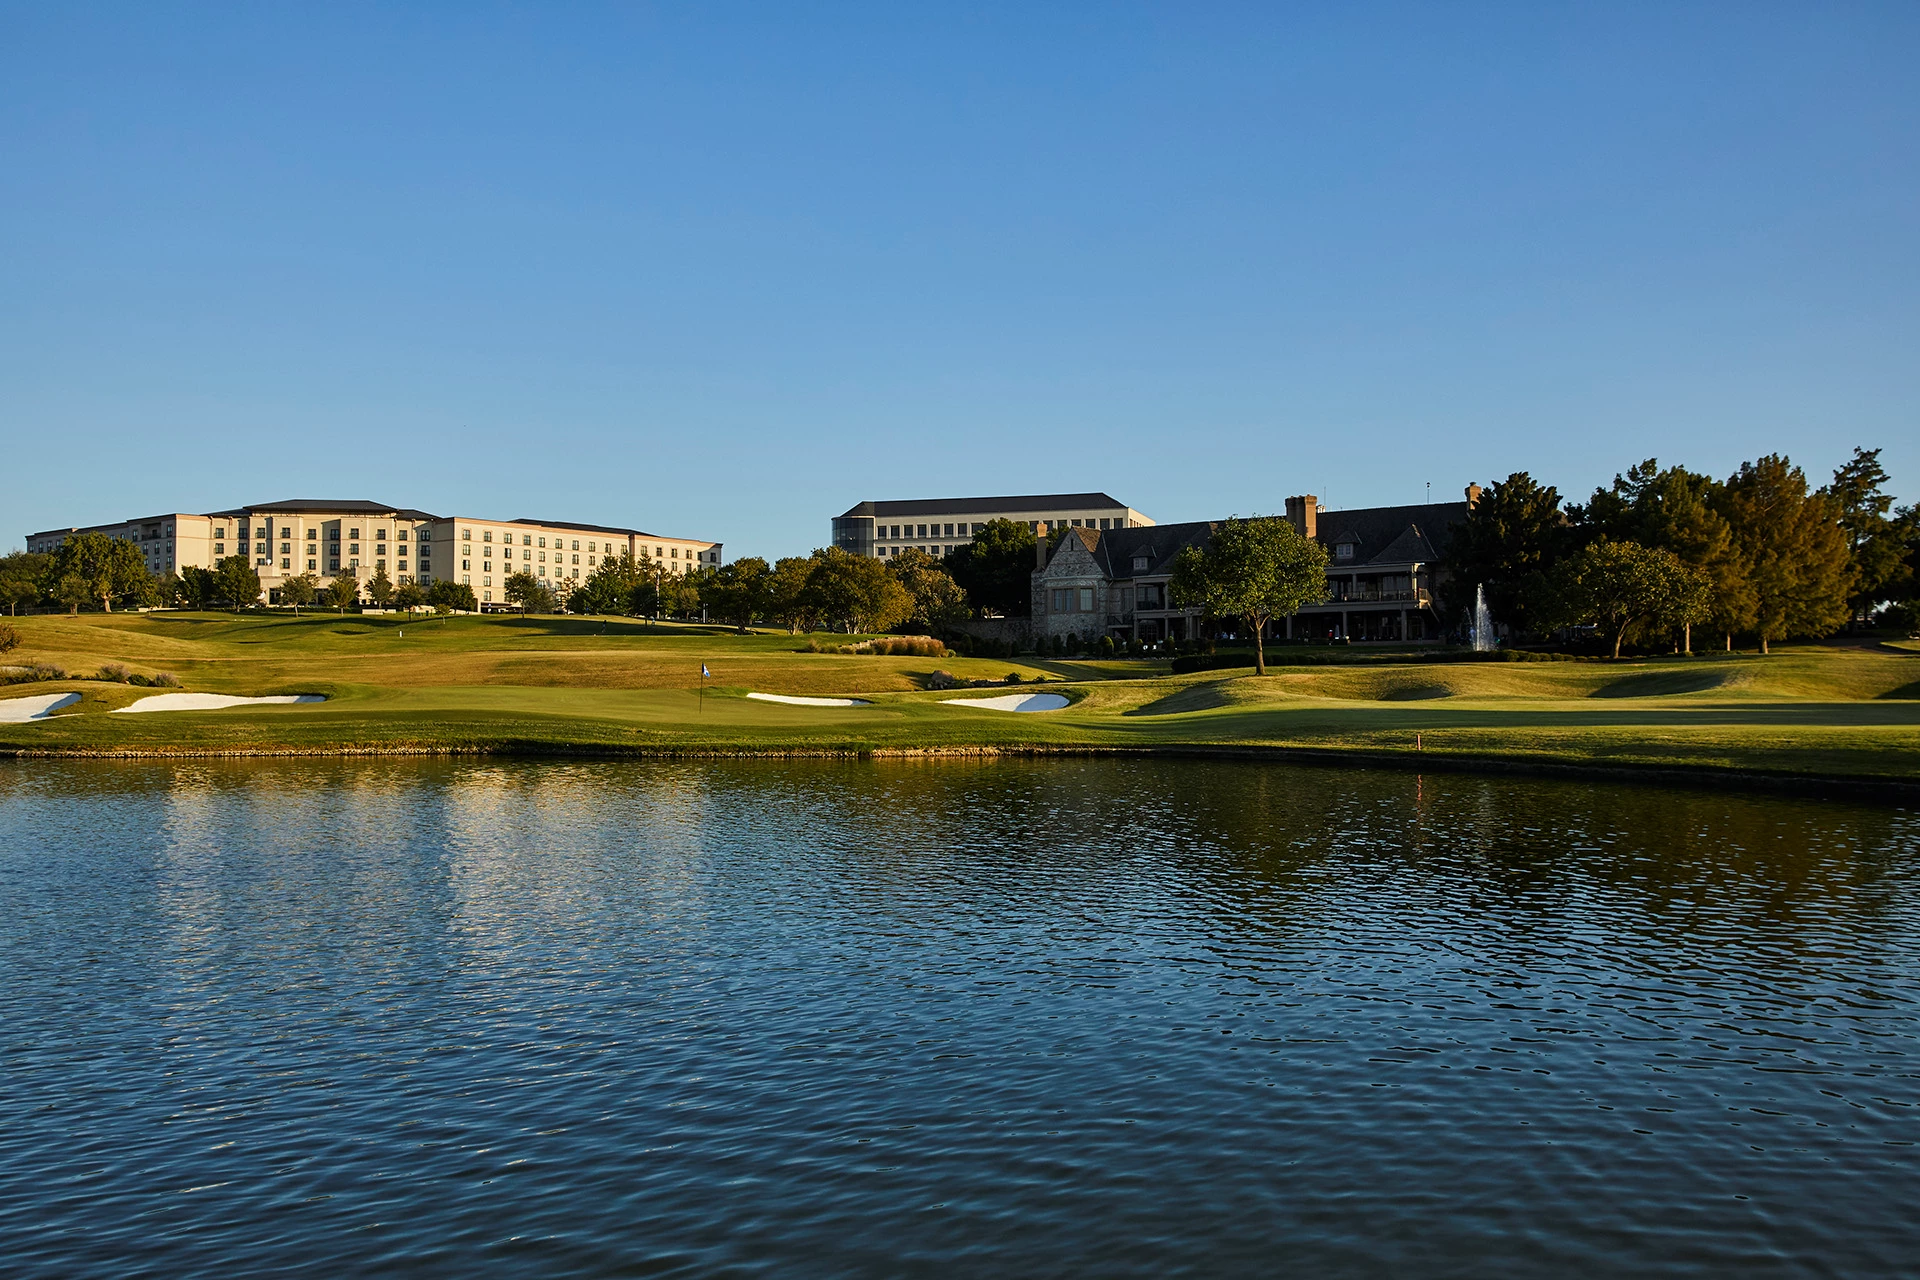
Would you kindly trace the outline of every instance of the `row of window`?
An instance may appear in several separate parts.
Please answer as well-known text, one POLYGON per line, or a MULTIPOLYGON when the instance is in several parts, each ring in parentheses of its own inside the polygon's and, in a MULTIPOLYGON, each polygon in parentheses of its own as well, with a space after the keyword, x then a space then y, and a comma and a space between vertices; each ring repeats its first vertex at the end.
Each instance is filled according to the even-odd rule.
MULTIPOLYGON (((1091 587, 1068 587, 1050 589, 1050 606, 1052 612, 1093 612, 1095 608, 1095 589, 1091 587)), ((1165 584, 1143 584, 1137 588, 1139 608, 1143 610, 1165 609, 1166 605, 1165 584)), ((1122 613, 1129 612, 1133 603, 1133 588, 1114 588, 1115 611, 1122 613)))
POLYGON ((882 558, 899 555, 910 550, 917 550, 937 558, 952 553, 956 548, 951 545, 944 546, 935 544, 915 547, 901 546, 884 547, 877 548, 876 555, 882 558))
MULTIPOLYGON (((719 564, 719 551, 698 551, 689 548, 685 552, 685 559, 719 564)), ((682 559, 682 548, 663 545, 654 546, 654 559, 682 559)), ((590 539, 585 544, 585 552, 612 556, 615 552, 614 544, 610 542, 597 543, 590 539)), ((521 546, 545 548, 549 545, 546 535, 519 534, 521 546)), ((463 554, 471 554, 471 547, 464 545, 473 542, 473 529, 461 529, 463 554)), ((555 550, 568 550, 568 539, 554 536, 552 545, 555 550)), ((483 544, 494 542, 494 531, 482 529, 480 540, 483 544)), ((506 544, 513 544, 515 535, 512 531, 504 531, 500 540, 506 544)), ((577 553, 582 550, 582 540, 572 538, 570 550, 577 553)), ((492 551, 483 549, 482 555, 490 555, 492 551)), ((595 563, 590 554, 587 564, 595 563)), ((576 555, 572 563, 581 563, 576 555)), ((524 549, 521 557, 527 558, 524 549)), ((545 561, 544 553, 539 560, 545 561)))
MULTIPOLYGON (((959 522, 940 524, 876 525, 876 538, 887 541, 921 538, 937 538, 970 537, 984 531, 985 525, 979 522, 959 522)), ((1046 522, 1054 529, 1067 525, 1102 529, 1125 528, 1124 520, 1117 518, 1075 518, 1059 517, 1046 522)), ((1041 521, 1028 521, 1030 530, 1037 533, 1041 521)))
MULTIPOLYGON (((266 525, 253 529, 252 540, 270 541, 270 533, 266 525)), ((423 543, 432 542, 430 529, 422 528, 416 531, 413 540, 423 543)), ((341 541, 343 532, 338 526, 327 530, 329 541, 341 541)), ((409 530, 401 529, 394 532, 394 542, 409 542, 409 530)), ((242 526, 236 530, 236 540, 243 543, 249 540, 248 527, 242 526)), ((226 526, 212 528, 211 536, 216 539, 226 539, 227 533, 226 526)), ((377 542, 387 542, 388 532, 385 528, 374 531, 373 540, 377 542)), ((351 526, 346 532, 346 540, 359 540, 360 528, 351 526)), ((308 528, 304 538, 310 543, 318 539, 317 529, 308 528)), ((289 538, 293 536, 289 527, 281 526, 280 533, 281 538, 289 538)))

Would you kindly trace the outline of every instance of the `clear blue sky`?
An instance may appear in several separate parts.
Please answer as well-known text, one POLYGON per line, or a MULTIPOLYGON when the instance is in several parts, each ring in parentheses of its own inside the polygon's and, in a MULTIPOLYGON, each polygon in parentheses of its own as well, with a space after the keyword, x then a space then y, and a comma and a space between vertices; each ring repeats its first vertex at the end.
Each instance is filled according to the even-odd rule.
POLYGON ((1920 4, 932 5, 4 6, 0 26, 0 545, 41 527, 292 496, 357 496, 484 515, 576 518, 726 540, 730 555, 795 553, 825 541, 829 516, 864 498, 1103 489, 1164 521, 1277 510, 1288 493, 1321 492, 1337 507, 1417 501, 1524 468, 1578 496, 1649 454, 1725 475, 1743 458, 1781 449, 1822 478, 1858 443, 1881 446, 1903 500, 1920 495, 1920 8, 1920 4))

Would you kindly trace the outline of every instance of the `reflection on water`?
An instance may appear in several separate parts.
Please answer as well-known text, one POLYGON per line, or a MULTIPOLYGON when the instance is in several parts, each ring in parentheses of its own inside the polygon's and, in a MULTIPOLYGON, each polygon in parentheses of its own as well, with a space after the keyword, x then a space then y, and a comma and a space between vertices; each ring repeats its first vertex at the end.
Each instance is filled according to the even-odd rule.
POLYGON ((234 764, 17 764, 0 772, 0 1017, 10 1117, 0 1139, 0 1224, 11 1274, 523 1270, 584 1275, 664 1270, 1121 1272, 1890 1274, 1920 1258, 1916 860, 1920 821, 1905 811, 1647 789, 1186 762, 680 764, 302 761, 234 764))

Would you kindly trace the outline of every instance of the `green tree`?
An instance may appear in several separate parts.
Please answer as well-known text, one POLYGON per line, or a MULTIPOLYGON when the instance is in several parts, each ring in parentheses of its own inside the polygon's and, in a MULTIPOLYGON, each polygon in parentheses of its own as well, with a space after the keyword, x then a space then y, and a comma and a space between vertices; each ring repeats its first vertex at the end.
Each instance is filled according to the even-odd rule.
POLYGON ((964 591, 937 560, 915 548, 883 562, 913 601, 909 620, 923 624, 929 633, 942 633, 966 619, 970 613, 969 601, 964 591))
POLYGON ((281 601, 292 606, 297 617, 301 606, 311 604, 316 598, 318 591, 316 579, 310 572, 286 579, 280 589, 281 601))
POLYGON ((0 656, 11 652, 21 644, 21 638, 16 628, 8 623, 0 623, 0 656))
POLYGON ((666 572, 661 575, 656 586, 657 609, 666 616, 688 618, 698 614, 702 603, 702 576, 694 572, 677 573, 666 572))
POLYGON ((400 610, 409 611, 419 608, 426 603, 426 593, 421 587, 411 582, 404 582, 397 586, 393 594, 392 603, 393 607, 400 610))
POLYGON ((569 607, 583 613, 624 615, 635 611, 636 591, 643 585, 651 590, 653 583, 653 568, 651 560, 644 556, 636 558, 629 552, 616 557, 606 557, 591 571, 570 598, 569 607))
POLYGON ((89 603, 95 598, 93 584, 79 574, 69 572, 56 579, 51 593, 56 602, 68 606, 70 614, 77 614, 81 605, 89 603))
POLYGON ((1181 608, 1199 608, 1216 618, 1232 617, 1240 620, 1253 632, 1257 675, 1265 675, 1264 631, 1271 619, 1293 615, 1305 606, 1327 600, 1327 549, 1302 535, 1286 519, 1271 517, 1231 518, 1214 526, 1204 547, 1187 547, 1176 557, 1169 589, 1174 604, 1181 608))
POLYGON ((357 604, 359 599, 359 584, 356 576, 350 571, 337 574, 329 585, 326 592, 326 601, 343 615, 346 609, 357 604))
POLYGON ((820 615, 843 624, 846 632, 883 632, 907 620, 913 612, 913 600, 890 571, 877 558, 855 555, 837 547, 818 548, 813 554, 808 586, 820 615))
POLYGON ((1810 492, 1803 473, 1784 456, 1775 454, 1745 464, 1725 483, 1720 505, 1749 566, 1756 598, 1755 623, 1762 653, 1768 653, 1773 640, 1827 635, 1842 625, 1850 615, 1848 546, 1845 533, 1838 522, 1838 505, 1825 494, 1810 492))
POLYGON ((185 608, 196 610, 205 609, 217 596, 217 584, 213 570, 198 566, 189 566, 182 570, 176 600, 185 608))
POLYGON ((377 607, 384 610, 388 607, 393 598, 394 586, 384 567, 377 567, 372 577, 366 585, 365 592, 368 599, 377 607))
POLYGON ((1906 554, 1904 531, 1890 514, 1894 499, 1884 491, 1890 478, 1878 460, 1882 450, 1855 448, 1851 459, 1834 472, 1832 483, 1820 490, 1837 508, 1837 520, 1847 539, 1849 558, 1849 604, 1853 620, 1866 620, 1878 603, 1903 585, 1906 554))
POLYGON ((772 571, 763 558, 743 557, 716 569, 702 589, 703 598, 714 619, 736 626, 739 634, 745 635, 752 623, 766 615, 770 594, 772 571))
POLYGON ((6 602, 10 613, 16 616, 21 605, 31 605, 43 597, 54 558, 42 553, 15 551, 0 558, 0 601, 6 602))
POLYGON ((1031 609, 1031 576, 1035 569, 1036 536, 1028 524, 997 518, 975 533, 971 542, 960 546, 944 560, 947 573, 962 588, 971 607, 982 614, 991 613, 1009 617, 1027 616, 1031 609))
POLYGON ((765 615, 773 622, 787 627, 790 634, 797 634, 803 627, 810 631, 818 621, 818 608, 810 588, 813 561, 808 557, 786 557, 778 560, 773 567, 768 584, 768 601, 765 615))
POLYGON ((546 613, 552 612, 554 607, 553 595, 544 584, 530 572, 520 571, 506 577, 504 584, 504 598, 507 602, 518 605, 523 616, 533 612, 546 613))
POLYGON ((1518 472, 1484 490, 1462 523, 1452 527, 1448 551, 1450 603, 1455 612, 1471 606, 1476 588, 1484 587, 1489 608, 1496 618, 1518 632, 1533 629, 1533 607, 1546 591, 1546 575, 1571 546, 1570 528, 1555 487, 1538 485, 1527 472, 1518 472))
POLYGON ((138 547, 131 542, 94 532, 70 536, 56 551, 50 573, 57 581, 73 574, 88 584, 91 600, 98 600, 105 612, 111 612, 114 599, 150 589, 151 577, 138 547))
POLYGON ((426 594, 427 602, 441 610, 458 610, 471 613, 480 610, 477 598, 470 586, 443 579, 430 584, 426 594))
POLYGON ((1572 626, 1590 622, 1603 628, 1610 637, 1613 658, 1618 659, 1625 639, 1653 628, 1703 620, 1711 605, 1711 585, 1704 574, 1688 566, 1672 552, 1631 542, 1601 539, 1560 562, 1550 578, 1551 589, 1542 595, 1539 612, 1542 623, 1572 626))
POLYGON ((258 574, 244 556, 234 555, 219 560, 214 567, 215 594, 236 612, 257 605, 261 591, 261 582, 258 574))

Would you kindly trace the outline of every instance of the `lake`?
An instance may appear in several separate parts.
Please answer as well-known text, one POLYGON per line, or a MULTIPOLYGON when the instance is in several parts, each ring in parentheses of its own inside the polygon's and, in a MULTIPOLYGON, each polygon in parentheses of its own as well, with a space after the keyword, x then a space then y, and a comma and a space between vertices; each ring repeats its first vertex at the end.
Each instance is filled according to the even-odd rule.
POLYGON ((1913 1269, 1920 1249, 1920 815, 1906 809, 1647 787, 1188 761, 668 763, 317 760, 0 764, 0 1025, 7 1121, 0 1133, 0 1232, 8 1275, 713 1274, 1883 1275, 1913 1269))

